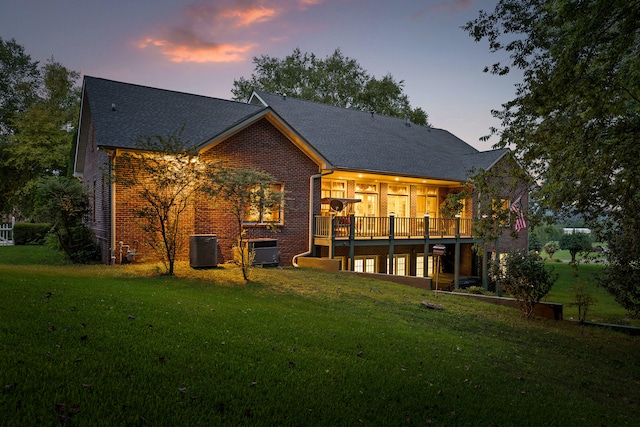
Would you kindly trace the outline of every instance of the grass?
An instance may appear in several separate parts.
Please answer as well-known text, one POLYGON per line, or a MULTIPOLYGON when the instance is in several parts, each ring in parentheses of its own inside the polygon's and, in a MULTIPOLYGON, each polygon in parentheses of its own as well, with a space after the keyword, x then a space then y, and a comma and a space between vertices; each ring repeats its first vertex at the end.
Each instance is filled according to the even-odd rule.
POLYGON ((65 266, 58 255, 36 247, 0 247, 0 375, 3 387, 0 398, 3 426, 66 423, 73 425, 471 425, 633 425, 640 416, 638 352, 640 341, 624 334, 562 322, 523 319, 518 311, 443 294, 436 299, 432 293, 404 286, 350 276, 303 269, 254 269, 254 281, 244 286, 238 268, 197 271, 180 264, 175 278, 157 276, 152 266, 65 266), (424 309, 421 300, 443 305, 442 311, 424 309))
POLYGON ((595 276, 601 272, 603 265, 595 264, 579 264, 577 270, 571 265, 564 263, 555 263, 550 264, 559 276, 558 280, 545 300, 555 302, 563 303, 563 313, 565 319, 578 319, 578 307, 570 305, 576 300, 575 289, 579 281, 586 283, 588 292, 596 299, 596 303, 588 308, 586 320, 594 322, 627 325, 640 327, 640 320, 629 318, 626 312, 605 289, 597 285, 595 276))

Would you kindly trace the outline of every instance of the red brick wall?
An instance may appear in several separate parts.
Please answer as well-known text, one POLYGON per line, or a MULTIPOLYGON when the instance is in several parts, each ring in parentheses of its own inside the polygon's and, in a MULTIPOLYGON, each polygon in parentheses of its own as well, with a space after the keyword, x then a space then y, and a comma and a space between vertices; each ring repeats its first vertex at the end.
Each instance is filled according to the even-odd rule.
MULTIPOLYGON (((529 194, 527 184, 521 181, 515 181, 511 170, 520 167, 511 156, 505 156, 490 170, 494 173, 495 179, 505 181, 501 198, 508 200, 512 203, 520 196, 521 210, 526 213, 529 206, 529 194)), ((511 228, 507 227, 502 233, 498 240, 498 249, 500 253, 505 253, 512 250, 528 250, 528 240, 529 226, 513 236, 511 228)), ((495 242, 488 242, 487 249, 490 252, 495 251, 495 242)), ((474 205, 474 214, 477 214, 477 207, 474 205)), ((515 217, 512 217, 512 221, 515 222, 515 217)))
MULTIPOLYGON (((319 167, 268 121, 268 120, 264 119, 201 154, 201 161, 211 162, 222 161, 228 166, 261 170, 270 174, 278 181, 284 183, 285 196, 284 225, 278 226, 276 234, 262 226, 249 228, 246 238, 273 238, 278 239, 281 266, 291 264, 293 256, 308 250, 309 222, 309 177, 319 172, 319 167)), ((232 259, 232 248, 238 232, 236 220, 212 201, 203 199, 196 207, 195 234, 216 234, 220 245, 219 248, 224 259, 232 259)), ((316 204, 314 208, 316 214, 320 213, 320 187, 318 179, 314 185, 316 204)))
MULTIPOLYGON (((249 230, 247 238, 274 238, 278 240, 281 266, 290 264, 293 256, 308 250, 309 220, 309 177, 319 172, 319 167, 272 125, 264 119, 202 153, 200 160, 214 162, 222 161, 229 166, 256 169, 269 173, 284 184, 285 196, 284 224, 274 233, 264 227, 256 227, 249 230)), ((232 259, 232 249, 238 230, 236 220, 224 211, 224 202, 200 199, 181 216, 181 246, 177 260, 187 260, 189 255, 189 234, 217 234, 219 243, 218 262, 232 259)), ((137 261, 153 261, 159 259, 145 243, 145 235, 141 229, 141 222, 132 211, 144 205, 135 188, 126 188, 119 184, 115 184, 116 214, 114 259, 117 264, 120 260, 119 242, 138 250, 137 261)), ((96 218, 91 224, 96 234, 100 236, 104 263, 109 262, 111 254, 110 241, 110 208, 109 203, 111 191, 109 180, 105 180, 104 194, 101 185, 102 174, 109 163, 108 152, 87 149, 84 183, 92 192, 93 180, 97 181, 96 218)), ((314 214, 320 214, 320 180, 316 179, 314 187, 314 214)), ((126 173, 122 165, 122 160, 118 157, 116 161, 116 174, 126 173)))

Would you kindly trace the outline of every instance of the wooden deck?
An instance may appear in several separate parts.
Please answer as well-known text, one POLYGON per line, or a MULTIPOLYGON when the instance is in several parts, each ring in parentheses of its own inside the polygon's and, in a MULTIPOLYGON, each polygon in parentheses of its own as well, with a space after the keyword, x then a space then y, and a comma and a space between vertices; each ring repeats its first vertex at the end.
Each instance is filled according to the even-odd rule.
POLYGON ((318 240, 366 240, 413 239, 419 240, 445 238, 472 238, 471 228, 472 220, 465 218, 432 218, 428 217, 416 218, 390 216, 386 217, 328 216, 316 216, 314 223, 314 237, 318 240))

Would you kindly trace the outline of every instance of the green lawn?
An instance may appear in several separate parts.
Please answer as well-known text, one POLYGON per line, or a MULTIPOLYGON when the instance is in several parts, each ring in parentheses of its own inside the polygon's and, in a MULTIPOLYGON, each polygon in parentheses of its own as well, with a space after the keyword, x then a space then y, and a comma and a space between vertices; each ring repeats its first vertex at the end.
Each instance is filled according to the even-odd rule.
POLYGON ((638 358, 640 339, 612 331, 541 319, 525 320, 518 311, 440 293, 437 301, 431 292, 369 279, 303 269, 255 269, 253 283, 241 284, 239 269, 231 267, 197 272, 179 264, 176 278, 158 277, 151 266, 63 266, 60 256, 40 247, 0 247, 0 364, 2 425, 122 425, 531 425, 635 425, 640 417, 640 368, 638 358), (445 310, 427 310, 420 305, 423 300, 438 304, 445 310))
POLYGON ((602 269, 602 264, 579 264, 576 271, 573 266, 566 263, 550 263, 554 270, 559 276, 558 280, 545 300, 563 303, 563 313, 565 319, 578 319, 578 307, 569 304, 576 300, 575 289, 578 284, 579 280, 587 284, 587 290, 596 300, 595 304, 588 308, 586 320, 593 322, 640 326, 640 319, 630 319, 625 311, 604 288, 598 286, 595 277, 602 269))

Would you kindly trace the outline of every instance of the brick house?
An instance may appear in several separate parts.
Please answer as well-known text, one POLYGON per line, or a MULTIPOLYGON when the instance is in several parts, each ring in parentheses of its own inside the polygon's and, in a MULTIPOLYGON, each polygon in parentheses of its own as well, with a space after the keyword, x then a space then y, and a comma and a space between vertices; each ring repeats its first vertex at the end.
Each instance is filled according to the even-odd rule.
MULTIPOLYGON (((136 149, 135 140, 141 136, 165 135, 183 128, 182 138, 198 150, 201 162, 223 161, 228 165, 265 171, 274 176, 286 195, 284 209, 278 216, 275 235, 263 224, 249 223, 252 238, 277 239, 280 265, 290 265, 302 256, 328 257, 340 260, 344 270, 426 276, 434 271, 431 253, 435 244, 447 247, 443 271, 453 274, 456 284, 460 276, 480 276, 484 267, 471 247, 482 240, 472 236, 471 223, 478 214, 473 197, 464 200, 464 206, 458 218, 443 218, 439 210, 447 194, 460 192, 470 170, 517 167, 507 150, 479 151, 445 130, 415 125, 404 120, 261 92, 255 93, 248 104, 118 82, 86 76, 83 82, 81 110, 75 160, 75 174, 82 179, 91 196, 93 211, 90 224, 101 247, 104 263, 121 262, 118 252, 120 242, 131 248, 143 240, 131 213, 136 198, 108 177, 118 173, 120 154, 136 149)), ((232 259, 233 221, 206 199, 194 205, 187 216, 187 234, 217 234, 221 261, 232 259)), ((513 240, 507 230, 500 240, 500 251, 527 247, 527 232, 525 228, 513 240)), ((523 211, 528 208, 528 194, 525 190, 520 199, 523 211)), ((150 259, 144 247, 136 247, 141 259, 150 259)), ((515 195, 507 194, 504 199, 509 200, 515 195)))

